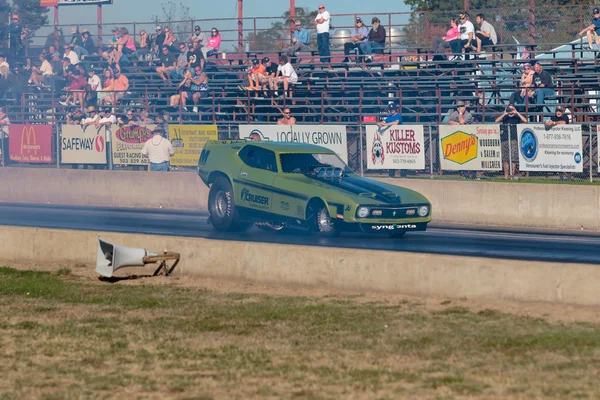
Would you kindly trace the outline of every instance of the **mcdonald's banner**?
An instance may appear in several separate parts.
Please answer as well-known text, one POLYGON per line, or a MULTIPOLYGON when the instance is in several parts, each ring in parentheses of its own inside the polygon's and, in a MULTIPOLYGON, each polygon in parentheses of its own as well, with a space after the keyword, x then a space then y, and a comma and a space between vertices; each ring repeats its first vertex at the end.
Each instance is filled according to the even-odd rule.
POLYGON ((52 125, 47 125, 11 124, 9 127, 9 155, 11 161, 27 163, 44 163, 48 164, 53 162, 52 145, 52 125))
POLYGON ((149 165, 149 159, 142 156, 141 151, 146 141, 152 138, 152 131, 157 125, 134 126, 130 125, 111 125, 112 137, 112 153, 113 165, 149 165))
POLYGON ((176 166, 189 166, 196 167, 198 164, 199 156, 205 143, 209 140, 218 140, 218 131, 216 125, 169 125, 169 138, 174 148, 175 154, 171 159, 170 164, 176 166))
POLYGON ((103 165, 107 163, 106 148, 106 127, 97 128, 93 126, 88 126, 84 128, 78 125, 68 125, 64 124, 61 130, 61 162, 64 164, 99 164, 103 165))

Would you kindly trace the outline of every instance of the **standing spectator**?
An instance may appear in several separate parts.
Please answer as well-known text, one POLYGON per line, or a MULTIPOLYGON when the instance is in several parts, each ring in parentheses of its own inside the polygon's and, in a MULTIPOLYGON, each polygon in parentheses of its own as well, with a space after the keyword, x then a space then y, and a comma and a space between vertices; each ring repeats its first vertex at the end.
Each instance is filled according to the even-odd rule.
POLYGON ((599 51, 600 51, 600 9, 596 7, 593 10, 593 18, 590 25, 585 28, 579 32, 579 36, 583 36, 584 33, 586 33, 587 38, 590 50, 593 48, 593 42, 595 41, 599 51))
POLYGON ((175 57, 169 50, 168 46, 164 45, 162 48, 162 53, 160 59, 161 66, 155 70, 165 83, 171 84, 170 77, 170 71, 176 68, 176 63, 177 61, 175 57))
POLYGON ((352 33, 351 38, 351 42, 344 43, 344 53, 345 57, 343 61, 345 63, 349 62, 348 56, 352 50, 359 49, 360 45, 366 42, 369 31, 367 27, 365 27, 361 18, 357 17, 355 21, 355 27, 352 33))
POLYGON ((9 150, 8 152, 9 147, 8 126, 10 123, 9 118, 4 107, 0 108, 0 141, 2 142, 0 146, 0 165, 5 166, 8 164, 9 158, 9 150), (4 152, 1 150, 4 149, 4 152))
POLYGON ((372 62, 372 55, 374 50, 380 50, 385 47, 386 35, 386 31, 384 27, 380 25, 380 21, 376 16, 372 20, 372 27, 369 33, 366 41, 360 45, 360 49, 361 53, 367 55, 367 62, 372 62))
POLYGON ((519 83, 520 90, 515 91, 510 98, 510 104, 524 104, 527 98, 529 104, 534 104, 534 96, 535 92, 530 89, 533 84, 533 80, 534 72, 531 67, 531 64, 525 62, 524 66, 524 70, 519 83))
POLYGON ((545 104, 545 99, 546 97, 554 95, 552 76, 548 72, 544 70, 540 63, 536 63, 534 66, 533 84, 535 88, 536 104, 539 105, 545 104))
POLYGON ((459 21, 460 23, 458 27, 460 36, 460 41, 452 41, 451 44, 454 55, 452 60, 460 60, 464 59, 462 52, 469 53, 472 47, 472 42, 474 39, 474 26, 469 19, 469 14, 465 12, 459 15, 459 21))
POLYGON ((321 3, 318 7, 319 12, 315 18, 314 23, 316 25, 317 33, 317 40, 319 55, 321 56, 320 60, 323 64, 330 61, 330 44, 329 40, 330 20, 331 18, 329 12, 325 10, 325 6, 321 3))
POLYGON ((220 46, 222 39, 221 35, 218 30, 218 29, 213 27, 211 31, 211 35, 207 42, 205 46, 202 47, 202 51, 205 59, 214 54, 219 52, 220 46))
MULTIPOLYGON (((293 67, 289 61, 287 56, 283 55, 279 59, 279 64, 278 71, 275 77, 270 79, 270 89, 277 91, 279 82, 283 82, 284 91, 287 92, 290 84, 294 84, 297 83, 298 79, 297 75, 293 67)), ((277 95, 277 92, 274 93, 277 95)))
MULTIPOLYGON (((402 116, 398 111, 398 107, 395 103, 391 103, 388 107, 390 114, 384 121, 377 123, 377 126, 382 127, 387 127, 399 125, 403 124, 402 116)), ((390 169, 388 173, 389 177, 395 177, 395 169, 390 169)), ((401 169, 401 175, 402 177, 406 176, 405 172, 401 169)))
POLYGON ((309 46, 310 42, 310 35, 307 29, 303 28, 302 22, 297 20, 295 24, 296 31, 294 32, 293 37, 291 42, 291 46, 283 50, 284 54, 290 57, 294 57, 298 51, 311 51, 309 46))
POLYGON ((456 103, 456 109, 451 113, 449 117, 448 124, 453 125, 459 125, 470 124, 474 122, 474 119, 471 113, 468 111, 466 106, 464 102, 459 99, 456 103))
POLYGON ((177 58, 176 65, 175 69, 170 71, 170 78, 173 80, 178 80, 184 78, 184 73, 188 70, 189 66, 188 57, 188 49, 185 43, 180 43, 179 46, 180 53, 177 58))
POLYGON ((476 42, 477 44, 476 49, 477 53, 481 53, 482 47, 487 47, 496 45, 498 41, 497 35, 494 27, 488 22, 484 19, 484 15, 480 12, 476 17, 476 22, 480 28, 475 32, 476 36, 476 42))
POLYGON ((285 107, 282 111, 280 110, 284 116, 277 121, 277 125, 296 125, 296 118, 291 116, 291 111, 289 107, 285 107))
POLYGON ((49 77, 53 76, 53 69, 51 64, 48 60, 46 54, 40 54, 39 58, 41 62, 40 68, 32 67, 32 71, 31 78, 32 83, 38 87, 44 82, 48 83, 49 77))
POLYGON ((194 29, 194 32, 191 39, 196 44, 199 49, 206 44, 207 40, 206 36, 202 31, 200 26, 196 25, 194 29))
POLYGON ((452 19, 450 22, 450 28, 444 37, 437 37, 433 39, 432 46, 432 50, 435 54, 434 56, 434 60, 440 59, 446 59, 445 54, 445 48, 451 48, 451 42, 455 40, 460 40, 460 37, 458 29, 458 20, 452 19))
POLYGON ((505 180, 518 175, 516 160, 518 159, 518 151, 516 126, 519 124, 528 122, 526 118, 516 109, 514 103, 510 103, 503 113, 495 119, 495 123, 501 123, 502 149, 502 154, 504 161, 503 165, 504 171, 504 176, 505 180), (509 151, 511 155, 511 168, 509 171, 509 151))
POLYGON ((145 143, 142 149, 142 156, 149 158, 150 167, 150 171, 169 171, 170 158, 175 154, 172 144, 166 137, 167 133, 158 128, 152 131, 153 137, 145 143))
POLYGON ((15 14, 12 18, 12 22, 10 24, 8 28, 8 32, 10 36, 9 41, 10 48, 12 57, 16 57, 19 51, 22 44, 21 37, 23 30, 23 26, 19 20, 19 16, 15 14))

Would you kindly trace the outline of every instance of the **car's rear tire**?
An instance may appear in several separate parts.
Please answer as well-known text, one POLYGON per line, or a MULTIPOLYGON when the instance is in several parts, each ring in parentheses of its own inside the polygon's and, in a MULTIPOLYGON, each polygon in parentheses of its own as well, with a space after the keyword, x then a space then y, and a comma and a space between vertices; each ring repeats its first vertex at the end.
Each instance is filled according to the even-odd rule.
POLYGON ((246 221, 241 220, 235 203, 233 189, 229 180, 224 177, 218 177, 211 186, 208 201, 208 205, 210 216, 210 220, 214 228, 219 231, 228 232, 237 232, 244 231, 250 228, 252 224, 246 221))
POLYGON ((312 233, 317 233, 322 236, 329 237, 338 236, 341 232, 337 222, 332 219, 328 209, 322 201, 318 200, 312 200, 307 207, 307 221, 309 229, 312 233))
POLYGON ((392 238, 400 238, 404 237, 407 232, 408 231, 393 231, 395 232, 390 232, 389 235, 392 238))

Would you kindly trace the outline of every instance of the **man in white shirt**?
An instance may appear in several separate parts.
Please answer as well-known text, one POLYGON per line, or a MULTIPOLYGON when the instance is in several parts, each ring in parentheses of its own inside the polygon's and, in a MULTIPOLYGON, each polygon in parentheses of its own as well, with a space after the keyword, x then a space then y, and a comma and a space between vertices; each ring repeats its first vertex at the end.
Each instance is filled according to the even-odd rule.
POLYGON ((72 65, 78 65, 80 61, 78 55, 71 49, 70 45, 66 44, 64 47, 64 53, 63 57, 67 57, 69 58, 72 65))
POLYGON ((474 26, 469 19, 469 14, 465 12, 459 15, 459 20, 460 22, 458 27, 460 38, 460 40, 452 41, 451 45, 454 55, 453 60, 463 60, 462 52, 469 53, 474 40, 474 32, 475 34, 474 26))
POLYGON ((481 13, 476 15, 476 23, 481 27, 475 33, 477 45, 476 51, 479 53, 481 52, 481 48, 496 45, 498 40, 496 32, 494 27, 488 22, 484 19, 484 15, 481 13))
POLYGON ((102 84, 101 80, 98 76, 94 71, 95 70, 91 69, 87 71, 88 76, 88 80, 87 81, 93 91, 100 92, 102 91, 102 84))
POLYGON ((95 106, 91 106, 87 107, 88 117, 82 120, 81 124, 84 129, 89 126, 92 125, 96 126, 100 120, 100 116, 98 115, 97 110, 95 106))
POLYGON ((4 56, 0 55, 0 76, 1 74, 3 78, 7 78, 10 72, 10 67, 4 56))
POLYGON ((40 68, 33 66, 32 69, 32 73, 30 79, 32 83, 39 87, 41 84, 43 82, 50 77, 53 76, 53 68, 51 64, 48 60, 46 55, 42 53, 39 57, 41 64, 40 68))
POLYGON ((149 158, 150 167, 150 171, 169 171, 169 165, 170 159, 175 153, 172 145, 170 141, 164 137, 167 134, 161 129, 156 129, 152 131, 153 137, 145 143, 142 149, 142 156, 149 158))
POLYGON ((271 90, 277 90, 279 82, 283 82, 284 90, 287 92, 290 83, 295 85, 298 81, 298 77, 296 72, 286 55, 282 55, 279 59, 279 65, 277 69, 277 73, 274 78, 270 78, 269 82, 271 90))
POLYGON ((325 10, 325 6, 321 3, 318 8, 319 8, 319 12, 314 21, 317 31, 317 38, 318 50, 321 57, 320 60, 324 63, 330 61, 330 47, 329 38, 330 22, 331 18, 329 12, 325 10))

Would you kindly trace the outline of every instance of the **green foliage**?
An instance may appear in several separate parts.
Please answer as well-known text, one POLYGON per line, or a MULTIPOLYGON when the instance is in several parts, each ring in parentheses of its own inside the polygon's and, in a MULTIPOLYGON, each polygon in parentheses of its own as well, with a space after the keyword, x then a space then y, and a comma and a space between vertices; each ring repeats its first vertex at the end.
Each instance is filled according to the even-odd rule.
POLYGON ((297 8, 295 10, 295 17, 290 19, 290 12, 286 11, 282 16, 280 21, 273 22, 269 29, 249 33, 245 39, 250 45, 250 49, 254 51, 263 51, 286 48, 290 45, 290 39, 293 32, 291 27, 293 22, 297 20, 301 21, 304 27, 309 28, 317 15, 317 11, 311 11, 307 8, 297 8))
MULTIPOLYGON (((48 17, 49 7, 40 7, 40 0, 21 0, 10 2, 6 0, 0 0, 0 32, 5 32, 10 22, 10 18, 13 13, 18 14, 21 22, 23 26, 29 33, 28 37, 32 37, 35 32, 42 26, 48 24, 48 17)), ((6 41, 6 35, 2 34, 2 42, 6 41)))
POLYGON ((172 28, 173 32, 181 42, 181 40, 187 41, 188 38, 191 37, 193 28, 191 22, 181 22, 184 21, 190 21, 191 12, 189 7, 183 0, 176 4, 174 0, 169 0, 161 4, 162 10, 162 15, 153 15, 151 19, 155 23, 165 25, 162 27, 168 26, 172 28))

